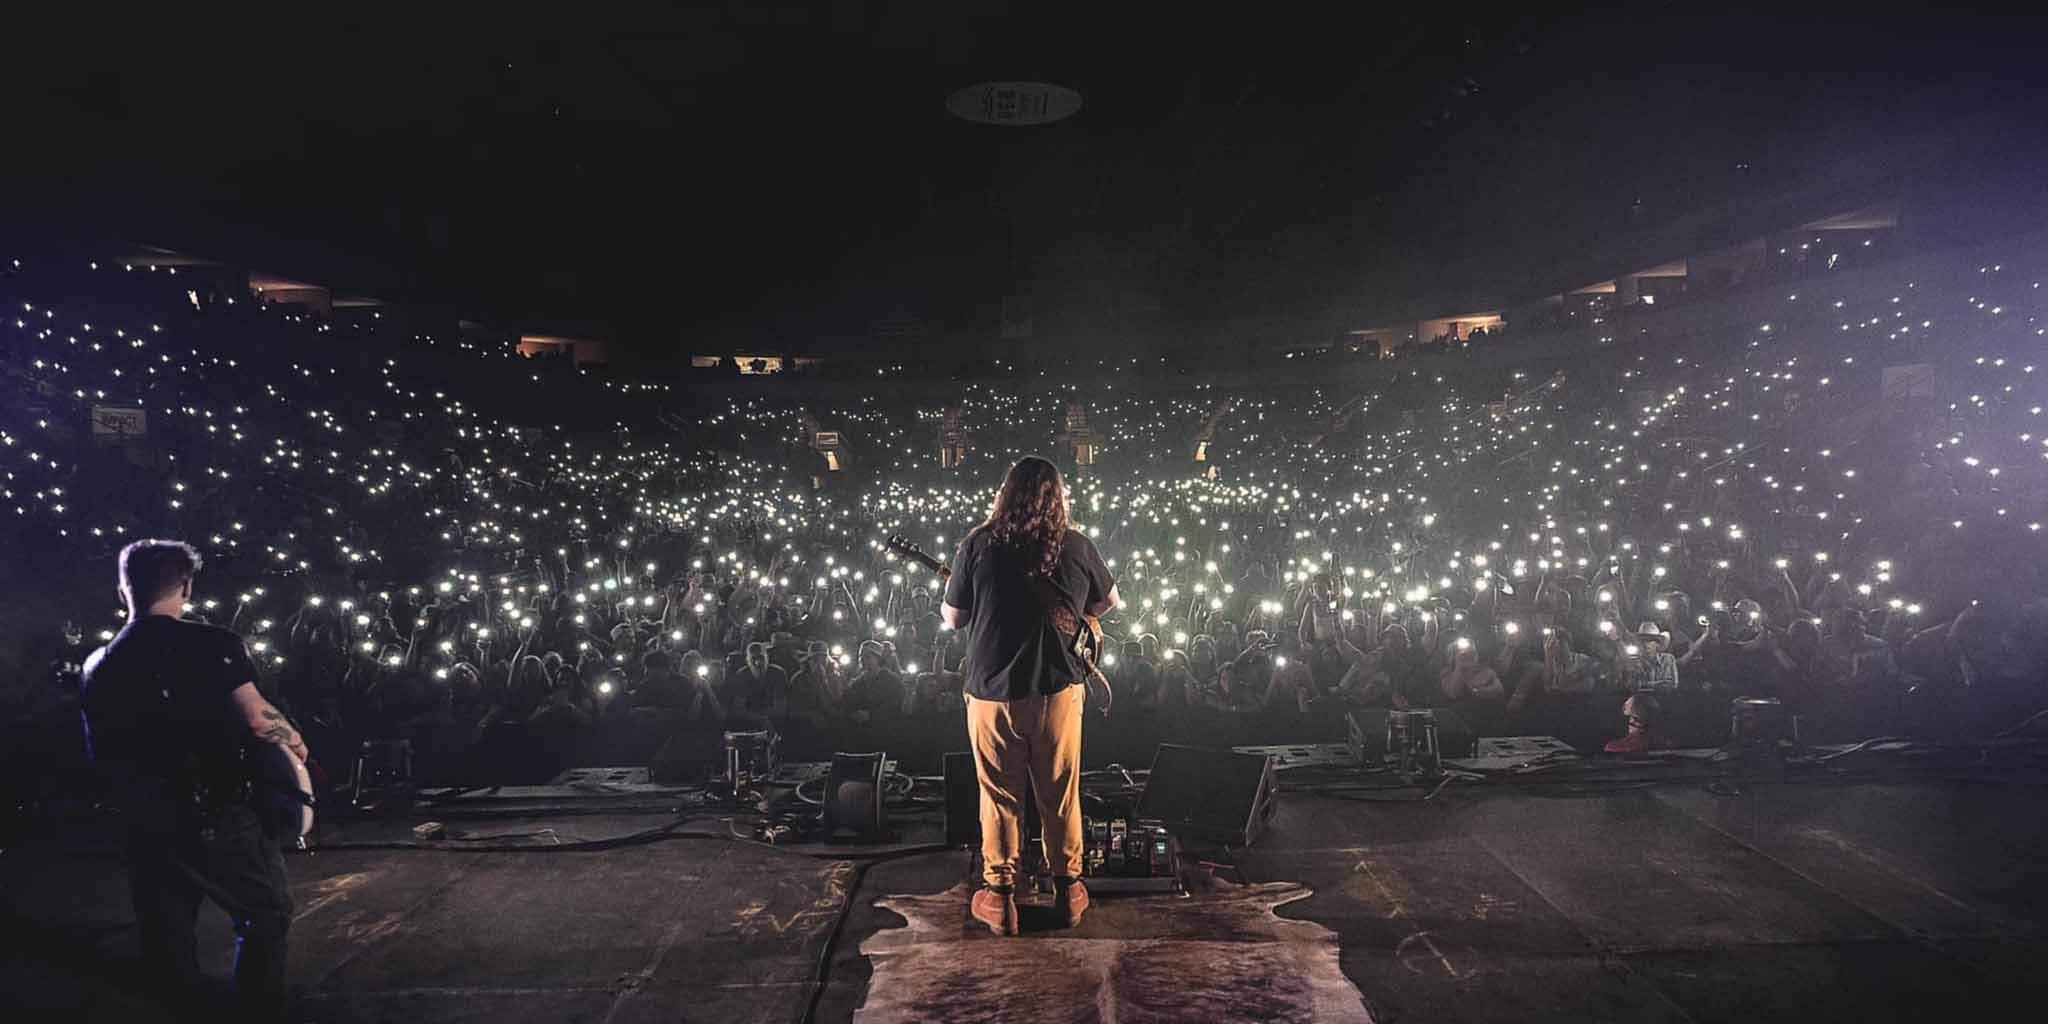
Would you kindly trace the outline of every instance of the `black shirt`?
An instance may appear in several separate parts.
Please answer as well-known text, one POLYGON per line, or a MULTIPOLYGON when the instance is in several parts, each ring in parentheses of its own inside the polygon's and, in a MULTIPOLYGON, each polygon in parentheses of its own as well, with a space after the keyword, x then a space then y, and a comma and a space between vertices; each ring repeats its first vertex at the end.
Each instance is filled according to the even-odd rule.
MULTIPOLYGON (((974 699, 1006 701, 1052 694, 1080 680, 1086 670, 1068 650, 1071 633, 1062 638, 1048 613, 1041 589, 1027 573, 1037 554, 1021 552, 997 542, 986 530, 978 529, 969 535, 956 555, 944 602, 964 612, 965 626, 964 692, 974 699)), ((1055 604, 1074 614, 1077 624, 1082 611, 1105 603, 1115 581, 1089 537, 1078 530, 1068 529, 1056 570, 1049 578, 1055 604)))
POLYGON ((140 775, 182 783, 231 784, 241 779, 240 754, 250 734, 230 695, 243 684, 256 682, 257 673, 240 636, 226 629, 162 616, 150 616, 129 622, 109 643, 88 657, 83 674, 81 706, 89 749, 95 762, 117 766, 140 775))

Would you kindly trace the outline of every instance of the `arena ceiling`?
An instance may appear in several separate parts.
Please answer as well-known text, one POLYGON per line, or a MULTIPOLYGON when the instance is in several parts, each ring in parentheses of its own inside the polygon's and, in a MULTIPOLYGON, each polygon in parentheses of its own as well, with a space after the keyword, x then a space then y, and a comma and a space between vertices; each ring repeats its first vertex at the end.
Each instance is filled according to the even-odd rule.
POLYGON ((2021 48, 1994 45, 2030 23, 1902 14, 1853 18, 1705 14, 1671 3, 1560 17, 1421 5, 1332 16, 1317 8, 1199 23, 1181 6, 841 2, 814 5, 741 3, 619 12, 607 7, 350 9, 299 19, 279 8, 219 25, 178 11, 54 32, 2 72, 18 107, 10 174, 21 205, 121 238, 240 258, 396 300, 444 299, 479 314, 611 321, 628 345, 664 347, 693 330, 782 337, 896 319, 995 320, 1003 294, 1032 294, 1041 308, 1149 308, 1190 320, 1331 304, 1429 284, 1446 266, 1480 275, 1641 228, 1793 175, 1819 151, 1941 118, 1962 105, 2032 86, 2021 48), (1084 109, 1058 124, 1028 128, 968 124, 943 112, 948 92, 989 78, 1051 81, 1082 92, 1084 109))

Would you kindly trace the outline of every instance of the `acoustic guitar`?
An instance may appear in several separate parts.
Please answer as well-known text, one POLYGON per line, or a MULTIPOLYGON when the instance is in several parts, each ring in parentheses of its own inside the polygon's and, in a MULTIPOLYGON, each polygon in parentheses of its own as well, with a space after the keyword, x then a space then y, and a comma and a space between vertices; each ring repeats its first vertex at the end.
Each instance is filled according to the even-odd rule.
MULTIPOLYGON (((1105 716, 1109 711, 1114 697, 1112 685, 1098 665, 1103 643, 1103 631, 1099 617, 1083 613, 1078 616, 1081 623, 1070 643, 1069 650, 1083 667, 1087 678, 1082 679, 1087 697, 1105 716)), ((943 583, 951 580, 950 568, 906 538, 893 534, 884 544, 887 549, 908 560, 920 564, 938 576, 943 583)))

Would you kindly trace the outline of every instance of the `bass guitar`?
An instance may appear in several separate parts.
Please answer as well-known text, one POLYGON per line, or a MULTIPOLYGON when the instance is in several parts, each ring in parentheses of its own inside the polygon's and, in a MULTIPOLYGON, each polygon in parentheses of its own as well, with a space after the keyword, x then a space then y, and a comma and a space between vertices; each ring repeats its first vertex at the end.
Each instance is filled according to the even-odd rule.
MULTIPOLYGON (((1105 715, 1109 712, 1114 696, 1110 679, 1100 670, 1099 661, 1103 643, 1103 633, 1100 618, 1080 612, 1079 622, 1068 648, 1085 672, 1083 682, 1088 699, 1105 715)), ((938 576, 942 583, 950 581, 951 571, 949 567, 901 535, 891 535, 884 544, 886 548, 904 559, 920 564, 938 576)), ((1041 585, 1049 615, 1054 613, 1055 604, 1051 599, 1050 588, 1041 585)))

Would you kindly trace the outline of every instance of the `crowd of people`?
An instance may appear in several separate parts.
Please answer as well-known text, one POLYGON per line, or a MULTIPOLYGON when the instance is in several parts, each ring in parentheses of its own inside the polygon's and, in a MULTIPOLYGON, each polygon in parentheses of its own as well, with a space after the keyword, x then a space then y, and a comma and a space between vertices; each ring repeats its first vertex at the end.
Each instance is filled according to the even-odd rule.
POLYGON ((297 721, 332 784, 347 780, 365 743, 409 742, 418 775, 453 781, 539 780, 570 764, 645 761, 683 738, 715 752, 718 731, 770 727, 817 751, 913 732, 958 739, 960 646, 938 615, 939 580, 885 543, 898 534, 943 561, 985 513, 994 482, 1017 455, 1050 453, 1069 465, 1075 517, 1110 562, 1124 602, 1106 624, 1111 722, 1241 721, 1244 744, 1324 736, 1345 710, 1439 708, 1483 735, 1547 734, 1623 752, 1725 741, 1732 697, 1777 698, 1815 742, 1903 732, 1981 736, 2014 726, 2042 705, 2048 640, 2041 562, 2048 433, 2041 425, 2042 292, 2028 270, 1992 262, 1954 277, 1835 294, 1819 283, 1783 299, 1781 316, 1677 347, 1618 346, 1537 367, 1300 383, 1250 375, 1236 388, 1154 385, 1139 371, 1053 385, 1013 377, 919 397, 881 388, 854 399, 679 391, 570 372, 539 377, 494 353, 474 355, 474 372, 414 370, 417 348, 352 344, 217 348, 205 312, 147 319, 122 302, 44 288, 31 263, 2 276, 0 453, 16 566, 50 582, 34 602, 50 626, 20 637, 16 722, 64 713, 64 678, 120 624, 108 611, 112 553, 145 535, 189 540, 209 561, 192 614, 242 633, 273 701, 297 721), (953 408, 968 434, 960 468, 940 467, 938 423, 953 408), (841 435, 828 462, 815 431, 841 435))

